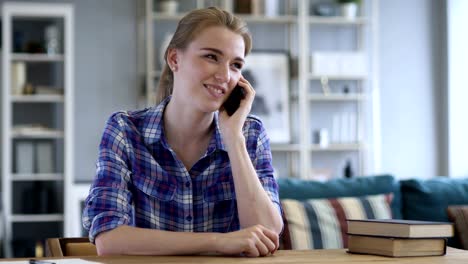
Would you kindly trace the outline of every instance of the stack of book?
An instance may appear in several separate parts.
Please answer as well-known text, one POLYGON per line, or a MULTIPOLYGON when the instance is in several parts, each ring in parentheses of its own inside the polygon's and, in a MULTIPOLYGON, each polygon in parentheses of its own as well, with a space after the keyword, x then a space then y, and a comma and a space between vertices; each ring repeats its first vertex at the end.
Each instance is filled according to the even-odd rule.
POLYGON ((445 255, 446 249, 447 238, 453 236, 453 223, 404 220, 389 219, 387 220, 372 219, 366 220, 352 220, 348 219, 348 253, 370 254, 394 257, 425 256, 430 256, 445 255))

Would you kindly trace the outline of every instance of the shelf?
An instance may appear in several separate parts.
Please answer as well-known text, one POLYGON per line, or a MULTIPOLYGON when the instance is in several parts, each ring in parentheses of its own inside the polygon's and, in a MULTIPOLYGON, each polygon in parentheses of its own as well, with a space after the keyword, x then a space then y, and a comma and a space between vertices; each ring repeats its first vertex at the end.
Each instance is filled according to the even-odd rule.
POLYGON ((185 13, 171 14, 167 14, 159 12, 154 12, 153 15, 153 20, 160 21, 178 21, 182 18, 184 17, 185 13))
POLYGON ((43 131, 33 130, 31 131, 13 131, 12 134, 12 138, 16 138, 21 139, 19 138, 32 139, 48 139, 63 138, 64 136, 64 132, 62 131, 51 130, 50 132, 49 130, 43 131))
POLYGON ((15 61, 34 62, 59 62, 64 61, 64 56, 61 54, 56 55, 42 54, 19 53, 13 53, 11 56, 11 60, 15 61))
POLYGON ((349 94, 331 94, 327 95, 323 94, 309 94, 308 96, 308 100, 313 101, 361 101, 367 98, 364 94, 355 94, 351 93, 349 94))
POLYGON ((341 81, 339 80, 350 81, 354 80, 358 81, 362 81, 367 79, 367 76, 355 76, 339 75, 321 76, 313 74, 309 74, 308 78, 311 80, 320 80, 324 77, 325 77, 329 80, 333 81, 336 80, 341 81))
POLYGON ((300 151, 300 145, 298 144, 272 144, 271 146, 271 150, 275 152, 291 152, 300 151))
MULTIPOLYGON (((276 17, 268 16, 256 15, 234 14, 241 18, 248 23, 270 23, 281 24, 296 23, 298 19, 296 16, 288 15, 274 16, 276 17)), ((172 21, 176 22, 184 17, 185 13, 171 14, 167 14, 159 12, 155 12, 153 15, 153 20, 160 21, 172 21)))
POLYGON ((56 222, 63 221, 64 219, 64 215, 62 214, 13 214, 12 217, 12 222, 56 222))
POLYGON ((308 20, 309 24, 330 25, 363 25, 367 24, 369 20, 364 17, 350 18, 335 16, 337 17, 328 17, 314 16, 310 16, 308 20))
POLYGON ((355 143, 339 143, 335 144, 331 144, 326 147, 323 147, 317 144, 314 144, 310 146, 310 150, 313 151, 358 151, 365 147, 364 146, 363 144, 355 143))
POLYGON ((275 17, 271 16, 251 15, 237 14, 235 15, 239 17, 248 23, 258 23, 279 24, 284 24, 295 23, 299 20, 296 16, 288 15, 275 16, 275 17))
POLYGON ((47 95, 43 94, 45 95, 12 95, 11 98, 12 102, 29 103, 42 103, 46 102, 57 103, 63 103, 64 101, 64 96, 62 95, 47 95))
POLYGON ((33 173, 31 174, 12 174, 12 181, 61 181, 64 179, 64 175, 60 173, 33 173))

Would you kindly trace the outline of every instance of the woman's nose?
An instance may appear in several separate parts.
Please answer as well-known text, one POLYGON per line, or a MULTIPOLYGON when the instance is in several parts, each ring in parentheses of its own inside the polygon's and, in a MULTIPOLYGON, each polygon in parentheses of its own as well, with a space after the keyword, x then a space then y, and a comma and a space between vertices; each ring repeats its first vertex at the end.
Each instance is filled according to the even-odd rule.
POLYGON ((229 66, 226 66, 222 65, 224 66, 219 66, 219 67, 216 73, 215 74, 215 78, 219 81, 224 83, 225 82, 229 82, 230 78, 230 75, 229 66))

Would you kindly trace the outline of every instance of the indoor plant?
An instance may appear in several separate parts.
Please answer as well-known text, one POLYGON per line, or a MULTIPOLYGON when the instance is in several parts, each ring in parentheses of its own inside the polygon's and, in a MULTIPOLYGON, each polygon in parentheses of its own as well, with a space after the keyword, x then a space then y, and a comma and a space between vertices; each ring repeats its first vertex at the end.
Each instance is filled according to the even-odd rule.
POLYGON ((357 15, 358 10, 358 6, 359 6, 361 1, 359 0, 337 0, 340 6, 342 16, 348 18, 355 18, 357 15))

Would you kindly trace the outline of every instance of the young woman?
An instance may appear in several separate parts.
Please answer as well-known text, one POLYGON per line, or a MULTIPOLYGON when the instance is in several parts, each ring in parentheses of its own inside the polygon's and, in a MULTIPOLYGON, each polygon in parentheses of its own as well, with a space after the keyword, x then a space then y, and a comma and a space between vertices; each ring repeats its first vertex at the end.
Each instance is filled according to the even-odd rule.
POLYGON ((214 252, 225 254, 243 254, 247 256, 264 256, 274 253, 278 247, 278 236, 283 227, 277 185, 274 179, 269 140, 260 120, 248 115, 255 95, 254 90, 241 73, 245 57, 251 49, 251 37, 245 23, 229 13, 216 8, 194 10, 182 18, 165 54, 166 64, 158 89, 160 102, 157 106, 139 111, 123 111, 113 114, 107 122, 99 149, 96 177, 86 201, 83 218, 83 225, 89 232, 90 240, 95 243, 99 254, 166 255, 191 254, 214 252), (237 111, 230 116, 222 106, 236 85, 240 85, 246 94, 237 111))

